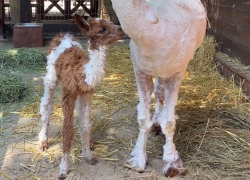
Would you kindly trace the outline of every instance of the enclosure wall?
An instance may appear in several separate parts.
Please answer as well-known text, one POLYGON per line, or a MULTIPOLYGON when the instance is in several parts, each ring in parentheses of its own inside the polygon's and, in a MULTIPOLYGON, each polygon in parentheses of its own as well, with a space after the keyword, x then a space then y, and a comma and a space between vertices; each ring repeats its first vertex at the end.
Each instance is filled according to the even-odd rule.
POLYGON ((206 6, 209 20, 212 28, 208 30, 208 34, 214 35, 219 45, 221 51, 226 54, 233 58, 237 58, 245 65, 250 65, 250 0, 201 0, 206 3, 206 6))

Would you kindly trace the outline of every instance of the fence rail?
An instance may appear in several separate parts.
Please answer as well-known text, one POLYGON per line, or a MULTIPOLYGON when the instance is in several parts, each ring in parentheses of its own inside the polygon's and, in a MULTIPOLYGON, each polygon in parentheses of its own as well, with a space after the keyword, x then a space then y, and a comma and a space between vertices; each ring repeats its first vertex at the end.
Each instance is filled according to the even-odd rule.
MULTIPOLYGON (((88 16, 95 17, 99 17, 98 10, 98 0, 31 0, 32 16, 32 22, 57 23, 72 22, 73 18, 73 14, 76 13, 83 15, 86 19, 88 16)), ((9 0, 4 0, 5 22, 7 23, 11 23, 11 11, 10 7, 9 0)))

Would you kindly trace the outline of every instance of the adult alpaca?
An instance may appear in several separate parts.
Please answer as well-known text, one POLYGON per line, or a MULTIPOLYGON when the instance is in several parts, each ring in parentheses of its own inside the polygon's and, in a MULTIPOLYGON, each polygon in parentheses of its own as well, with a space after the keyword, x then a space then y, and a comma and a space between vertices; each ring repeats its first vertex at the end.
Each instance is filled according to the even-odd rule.
POLYGON ((87 22, 80 16, 76 14, 75 17, 76 22, 82 33, 84 35, 88 38, 89 42, 88 56, 82 49, 81 45, 77 42, 73 36, 69 34, 60 34, 51 41, 47 58, 47 73, 44 79, 44 95, 41 101, 40 108, 40 112, 42 123, 42 129, 39 135, 40 149, 44 151, 47 149, 48 129, 50 114, 53 108, 53 100, 54 92, 59 82, 62 86, 62 108, 64 117, 62 130, 63 142, 63 152, 59 174, 61 179, 65 178, 68 172, 69 166, 69 154, 74 135, 73 120, 73 112, 75 108, 76 99, 78 105, 76 109, 79 122, 79 130, 82 141, 82 154, 90 164, 95 164, 96 161, 90 148, 90 134, 91 124, 89 119, 92 102, 93 93, 98 84, 103 80, 105 71, 105 61, 108 48, 118 40, 123 38, 124 34, 121 28, 105 20, 97 18, 88 18, 87 22))
POLYGON ((203 6, 199 0, 112 0, 113 7, 124 31, 130 36, 131 40, 130 44, 131 58, 133 63, 139 97, 138 112, 138 121, 140 130, 136 144, 131 154, 131 158, 126 163, 127 167, 140 171, 144 171, 147 159, 146 152, 146 141, 151 127, 155 129, 160 128, 165 136, 166 142, 164 148, 163 160, 165 164, 163 170, 166 177, 171 177, 184 172, 183 163, 173 141, 176 121, 175 108, 177 102, 179 89, 184 75, 189 62, 193 57, 195 52, 201 44, 204 38, 206 26, 206 13, 203 6), (152 121, 150 115, 150 97, 153 90, 153 85, 156 99, 156 109, 152 121), (153 77, 157 78, 154 85, 152 79, 153 77))

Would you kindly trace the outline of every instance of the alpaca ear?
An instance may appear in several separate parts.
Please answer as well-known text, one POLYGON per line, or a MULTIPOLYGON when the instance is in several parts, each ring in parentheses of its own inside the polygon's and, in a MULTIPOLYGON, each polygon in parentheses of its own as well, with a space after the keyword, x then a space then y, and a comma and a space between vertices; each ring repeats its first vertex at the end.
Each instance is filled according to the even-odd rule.
POLYGON ((81 31, 83 33, 81 34, 87 35, 87 34, 89 31, 90 26, 88 22, 84 20, 85 19, 81 16, 77 14, 74 15, 76 23, 81 31))

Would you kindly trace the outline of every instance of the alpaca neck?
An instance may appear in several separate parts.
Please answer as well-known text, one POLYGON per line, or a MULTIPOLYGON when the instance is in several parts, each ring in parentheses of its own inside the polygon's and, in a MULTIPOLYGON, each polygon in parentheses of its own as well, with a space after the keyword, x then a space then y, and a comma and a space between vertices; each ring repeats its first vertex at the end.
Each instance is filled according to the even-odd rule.
POLYGON ((112 2, 113 8, 121 24, 123 30, 129 35, 132 40, 136 38, 139 32, 139 28, 137 27, 140 27, 142 23, 145 11, 147 11, 148 2, 144 0, 112 0, 112 2))
POLYGON ((84 67, 84 71, 86 75, 85 83, 86 82, 92 88, 96 87, 99 83, 103 80, 105 72, 105 63, 107 52, 107 47, 99 47, 99 49, 97 50, 88 50, 89 57, 89 61, 84 67))

